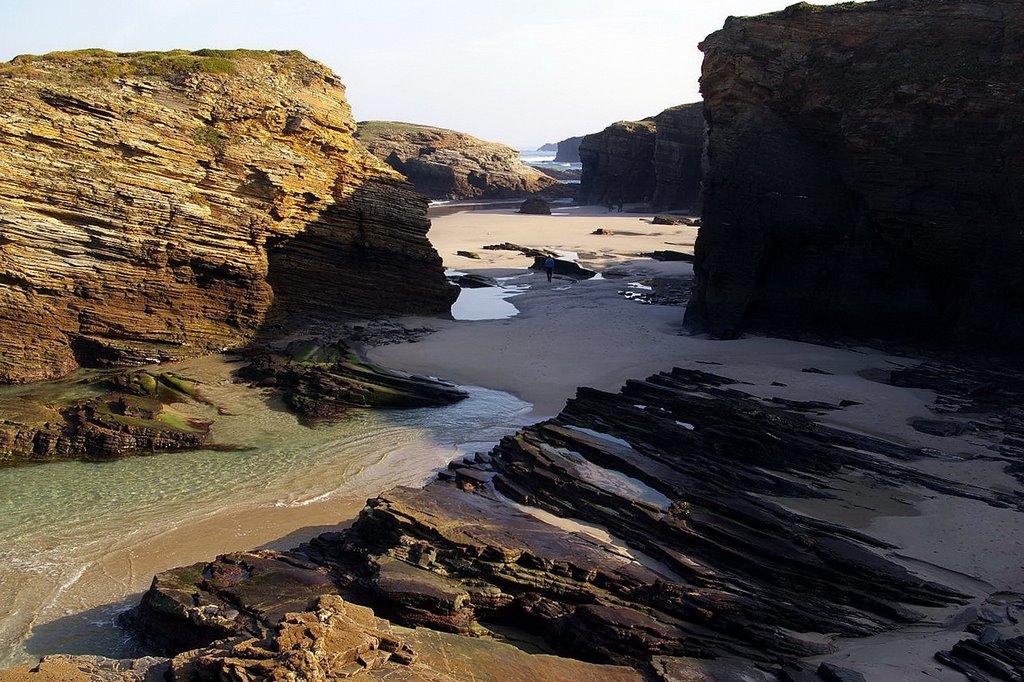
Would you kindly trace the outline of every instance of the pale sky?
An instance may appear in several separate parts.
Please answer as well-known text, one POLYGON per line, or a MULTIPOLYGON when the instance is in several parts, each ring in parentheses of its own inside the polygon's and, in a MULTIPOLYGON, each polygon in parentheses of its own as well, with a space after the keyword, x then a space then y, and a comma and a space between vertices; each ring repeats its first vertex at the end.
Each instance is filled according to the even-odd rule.
MULTIPOLYGON (((118 51, 216 48, 297 49, 330 67, 342 78, 356 119, 399 120, 456 129, 486 139, 528 148, 601 129, 614 121, 644 118, 672 105, 697 101, 701 56, 696 43, 721 26, 728 15, 750 15, 782 9, 793 0, 75 0, 0 0, 0 62, 21 54, 95 47, 118 51)), ((818 0, 817 4, 833 4, 840 0, 818 0)))

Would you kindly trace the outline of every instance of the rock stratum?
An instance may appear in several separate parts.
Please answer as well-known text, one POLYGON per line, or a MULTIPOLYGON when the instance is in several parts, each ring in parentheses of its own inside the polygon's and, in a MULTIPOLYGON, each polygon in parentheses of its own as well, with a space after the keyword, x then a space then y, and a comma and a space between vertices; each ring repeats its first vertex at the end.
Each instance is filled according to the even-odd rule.
POLYGON ((455 294, 444 278, 441 261, 427 240, 426 202, 401 177, 354 142, 355 125, 340 80, 328 69, 296 52, 214 51, 121 54, 89 50, 15 58, 0 69, 0 382, 26 382, 61 376, 79 367, 169 360, 242 344, 267 324, 286 324, 292 317, 446 311, 455 294))
POLYGON ((399 122, 360 121, 357 136, 370 152, 407 177, 417 190, 433 199, 459 200, 464 199, 511 199, 558 187, 560 183, 542 172, 522 163, 518 151, 508 145, 484 141, 461 132, 445 129, 399 122))
POLYGON ((647 203, 654 210, 699 209, 702 167, 701 163, 704 140, 704 122, 701 102, 669 108, 657 115, 640 121, 624 121, 613 124, 600 132, 585 136, 579 144, 579 157, 583 165, 578 201, 583 204, 632 203, 647 203))
POLYGON ((797 5, 777 14, 730 20, 701 44, 705 55, 702 84, 709 129, 704 221, 696 247, 696 292, 686 318, 691 328, 727 338, 751 329, 790 334, 893 338, 947 346, 970 346, 1017 354, 1024 339, 1024 240, 1021 235, 1024 133, 1017 123, 1024 115, 1024 6, 1012 0, 965 1, 883 0, 830 7, 797 5))

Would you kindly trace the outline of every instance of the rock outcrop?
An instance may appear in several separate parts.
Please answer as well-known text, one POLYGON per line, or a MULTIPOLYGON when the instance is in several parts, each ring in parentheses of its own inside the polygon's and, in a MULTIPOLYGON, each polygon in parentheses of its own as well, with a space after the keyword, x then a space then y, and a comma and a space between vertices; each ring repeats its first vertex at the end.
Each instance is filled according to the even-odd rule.
POLYGON ((583 136, 572 137, 559 141, 556 146, 556 155, 554 161, 562 163, 580 163, 579 146, 583 139, 583 136))
POLYGON ((1016 122, 1024 118, 1024 7, 1017 1, 884 0, 824 7, 801 4, 764 17, 733 19, 701 44, 705 55, 702 82, 709 133, 704 222, 696 247, 696 293, 686 316, 689 327, 727 338, 751 329, 787 334, 865 338, 878 337, 945 346, 971 346, 1019 355, 1024 338, 1024 242, 1019 231, 1024 213, 1024 133, 1016 122))
POLYGON ((103 383, 111 390, 96 396, 55 405, 37 395, 14 396, 0 399, 0 465, 68 459, 108 459, 137 454, 148 454, 158 451, 188 450, 202 447, 208 439, 211 422, 186 416, 173 408, 173 403, 200 399, 192 381, 169 372, 155 374, 139 371, 118 376, 103 383))
POLYGON ((519 198, 559 185, 558 181, 535 169, 522 163, 519 152, 510 146, 486 141, 452 130, 398 122, 361 121, 356 136, 370 152, 407 177, 418 191, 434 199, 500 199, 519 198))
MULTIPOLYGON (((624 667, 596 665, 547 655, 532 655, 506 644, 457 636, 423 629, 413 630, 396 626, 376 616, 370 608, 347 602, 333 593, 312 598, 294 612, 285 613, 260 637, 234 637, 169 658, 149 657, 131 660, 116 660, 90 656, 47 656, 37 665, 0 672, 0 682, 201 682, 205 681, 240 682, 301 680, 310 682, 348 679, 387 680, 394 682, 479 682, 483 680, 542 680, 546 682, 572 682, 576 680, 605 680, 609 682, 643 682, 643 675, 624 667)), ((218 608, 210 603, 208 615, 218 608)))
POLYGON ((468 397, 467 393, 448 382, 389 370, 364 362, 342 342, 327 343, 315 339, 290 342, 285 349, 258 352, 251 363, 238 371, 239 376, 260 386, 272 386, 281 391, 285 404, 295 413, 312 420, 337 417, 353 407, 374 408, 410 408, 448 405, 468 397))
POLYGON ((601 132, 584 137, 579 146, 579 153, 583 166, 578 201, 583 204, 632 203, 648 203, 653 210, 699 209, 704 131, 702 103, 693 103, 670 108, 653 117, 635 122, 626 121, 613 124, 601 132))
MULTIPOLYGON (((895 548, 866 534, 791 511, 772 498, 831 498, 836 474, 865 476, 880 485, 908 486, 1020 510, 1023 504, 1015 493, 989 491, 928 474, 907 463, 941 454, 815 424, 799 412, 843 409, 841 404, 779 402, 752 397, 727 377, 679 369, 628 383, 618 395, 583 388, 558 417, 505 438, 495 449, 452 463, 439 479, 422 489, 397 488, 371 501, 350 529, 325 534, 290 552, 259 551, 234 554, 158 575, 133 617, 136 628, 174 654, 227 638, 266 638, 278 630, 286 613, 304 610, 323 595, 341 593, 401 625, 499 638, 510 628, 542 636, 554 652, 568 657, 652 671, 653 679, 777 679, 766 672, 828 647, 815 633, 861 638, 919 621, 922 609, 966 602, 966 595, 916 575, 886 556, 895 548)), ((819 678, 809 671, 798 679, 837 679, 828 666, 819 678)))
POLYGON ((241 344, 267 323, 284 323, 296 316, 446 311, 456 293, 444 280, 441 261, 427 240, 426 202, 398 175, 352 139, 355 128, 341 83, 328 69, 296 52, 214 51, 122 54, 88 50, 16 59, 0 66, 0 382, 24 382, 60 376, 78 367, 173 359, 241 344))

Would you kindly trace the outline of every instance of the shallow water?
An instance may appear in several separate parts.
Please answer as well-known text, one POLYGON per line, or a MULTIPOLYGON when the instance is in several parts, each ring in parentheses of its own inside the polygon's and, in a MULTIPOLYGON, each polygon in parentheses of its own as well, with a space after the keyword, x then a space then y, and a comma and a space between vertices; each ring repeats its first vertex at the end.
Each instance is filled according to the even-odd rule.
POLYGON ((496 287, 466 288, 460 289, 459 297, 452 306, 451 313, 454 319, 459 320, 475 321, 507 318, 518 315, 519 311, 514 304, 507 300, 528 290, 529 285, 504 285, 496 287))
POLYGON ((320 523, 342 521, 330 510, 361 505, 362 501, 396 485, 420 485, 457 455, 486 448, 524 423, 530 405, 504 393, 467 386, 472 397, 454 406, 398 411, 355 410, 344 420, 306 428, 261 391, 230 382, 229 371, 236 367, 221 356, 176 364, 174 370, 202 381, 204 395, 230 415, 218 416, 212 406, 189 406, 195 416, 217 417, 212 433, 215 443, 245 450, 168 453, 100 463, 66 462, 0 469, 0 667, 30 662, 41 655, 60 651, 118 656, 127 652, 122 634, 111 624, 126 597, 144 589, 152 576, 145 571, 206 559, 225 549, 217 543, 247 535, 246 524, 257 518, 275 538, 311 524, 302 515, 318 508, 320 523))

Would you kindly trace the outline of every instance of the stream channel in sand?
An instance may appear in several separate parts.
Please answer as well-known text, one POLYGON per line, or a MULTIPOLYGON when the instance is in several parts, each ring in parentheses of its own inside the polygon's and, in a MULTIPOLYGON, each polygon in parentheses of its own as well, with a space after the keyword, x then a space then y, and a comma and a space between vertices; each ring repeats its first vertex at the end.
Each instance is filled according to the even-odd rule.
MULTIPOLYGON (((202 394, 227 414, 218 416, 214 407, 199 405, 187 408, 196 416, 215 418, 212 442, 239 449, 168 453, 103 462, 60 462, 0 469, 0 668, 35 661, 41 655, 59 652, 124 656, 132 651, 114 622, 159 571, 212 558, 219 553, 263 546, 285 549, 358 512, 368 498, 396 485, 420 485, 459 454, 488 449, 504 435, 527 423, 531 405, 505 393, 467 386, 470 398, 454 406, 396 411, 353 410, 347 418, 313 427, 303 426, 266 392, 231 382, 230 373, 240 365, 218 355, 174 364, 168 368, 202 382, 202 394)), ((79 375, 48 386, 3 387, 2 396, 45 391, 83 392, 79 375)))

